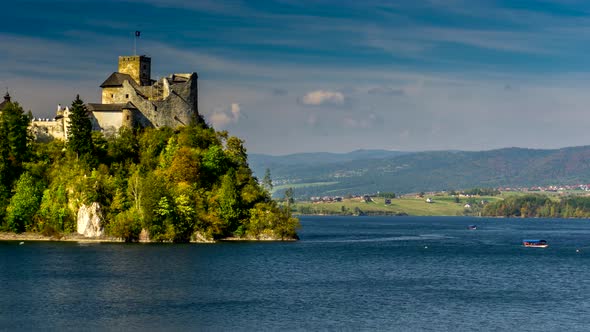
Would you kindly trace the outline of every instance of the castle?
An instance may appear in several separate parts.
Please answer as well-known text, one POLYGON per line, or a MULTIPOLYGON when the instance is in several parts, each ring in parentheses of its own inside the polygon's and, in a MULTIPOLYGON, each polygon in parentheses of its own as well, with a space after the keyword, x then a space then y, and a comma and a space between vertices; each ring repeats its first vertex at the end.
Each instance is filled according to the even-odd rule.
MULTIPOLYGON (((198 108, 198 98, 197 73, 172 74, 158 80, 151 80, 151 58, 143 55, 139 56, 119 56, 118 63, 118 71, 111 74, 100 86, 102 90, 101 97, 101 103, 88 103, 87 108, 94 130, 102 132, 106 135, 113 135, 122 127, 170 127, 174 128, 186 125, 199 117, 198 108)), ((56 116, 52 119, 32 119, 31 128, 37 140, 44 141, 55 139, 67 140, 67 131, 69 120, 69 111, 68 107, 63 108, 58 105, 56 116)))

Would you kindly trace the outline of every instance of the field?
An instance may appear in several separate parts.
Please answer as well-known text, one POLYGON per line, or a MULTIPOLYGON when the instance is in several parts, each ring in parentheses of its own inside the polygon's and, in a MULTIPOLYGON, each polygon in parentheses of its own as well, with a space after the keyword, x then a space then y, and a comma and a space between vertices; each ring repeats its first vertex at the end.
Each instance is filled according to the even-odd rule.
POLYGON ((345 199, 341 202, 323 202, 319 203, 305 202, 298 202, 293 206, 297 214, 328 214, 332 215, 336 214, 351 215, 365 214, 370 215, 387 215, 404 214, 416 216, 448 216, 471 215, 477 215, 481 209, 482 205, 481 201, 488 202, 492 202, 502 198, 498 196, 464 197, 459 198, 459 202, 457 202, 455 197, 445 195, 435 196, 426 196, 422 198, 413 196, 406 196, 399 198, 391 199, 391 205, 385 205, 385 198, 373 197, 371 202, 365 202, 358 198, 345 199), (431 199, 431 203, 426 202, 427 197, 431 199), (465 204, 469 204, 471 208, 465 208, 465 204))

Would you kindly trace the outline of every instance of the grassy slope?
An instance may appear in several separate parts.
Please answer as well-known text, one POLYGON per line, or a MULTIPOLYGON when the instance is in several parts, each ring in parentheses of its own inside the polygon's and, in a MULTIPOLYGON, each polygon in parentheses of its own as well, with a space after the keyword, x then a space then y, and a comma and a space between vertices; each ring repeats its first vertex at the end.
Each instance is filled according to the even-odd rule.
MULTIPOLYGON (((426 198, 406 197, 392 199, 392 205, 384 205, 384 198, 373 198, 373 202, 366 203, 356 199, 346 199, 342 202, 321 203, 299 202, 294 206, 299 212, 302 207, 308 207, 320 214, 337 214, 342 212, 343 205, 347 211, 354 211, 356 206, 365 213, 388 214, 405 213, 409 215, 420 216, 448 216, 465 215, 464 205, 468 202, 468 198, 461 198, 460 203, 456 203, 453 197, 447 196, 433 196, 434 203, 429 203, 425 202, 426 198)), ((499 197, 490 197, 486 196, 471 199, 476 201, 486 200, 491 202, 502 198, 499 197)))

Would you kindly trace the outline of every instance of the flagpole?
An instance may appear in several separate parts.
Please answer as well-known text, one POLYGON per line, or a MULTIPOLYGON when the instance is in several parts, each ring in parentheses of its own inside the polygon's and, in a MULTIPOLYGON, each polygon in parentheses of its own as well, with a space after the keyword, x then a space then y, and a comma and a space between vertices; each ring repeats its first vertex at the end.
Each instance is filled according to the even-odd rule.
POLYGON ((134 37, 135 35, 134 42, 134 56, 137 55, 137 40, 139 39, 140 35, 140 31, 135 31, 134 37))

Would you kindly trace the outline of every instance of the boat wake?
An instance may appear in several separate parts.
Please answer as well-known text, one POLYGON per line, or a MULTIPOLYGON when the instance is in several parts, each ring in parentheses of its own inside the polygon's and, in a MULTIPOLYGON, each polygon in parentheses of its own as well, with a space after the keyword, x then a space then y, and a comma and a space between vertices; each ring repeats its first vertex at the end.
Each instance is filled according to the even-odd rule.
POLYGON ((321 240, 310 240, 304 242, 325 243, 349 243, 372 242, 378 242, 401 241, 421 241, 428 240, 447 239, 451 239, 452 237, 439 234, 422 234, 424 235, 410 236, 406 236, 384 237, 379 238, 347 239, 321 240))

